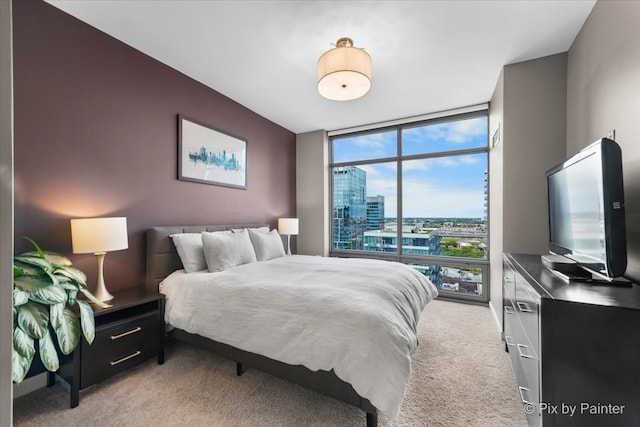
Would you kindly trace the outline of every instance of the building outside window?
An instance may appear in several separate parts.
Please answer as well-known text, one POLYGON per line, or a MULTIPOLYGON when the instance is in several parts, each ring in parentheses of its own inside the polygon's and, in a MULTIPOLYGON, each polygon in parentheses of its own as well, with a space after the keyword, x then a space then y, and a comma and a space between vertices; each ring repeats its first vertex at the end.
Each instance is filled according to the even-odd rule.
POLYGON ((331 136, 332 161, 331 168, 333 199, 332 256, 372 257, 404 262, 430 278, 444 296, 487 301, 488 257, 488 119, 486 111, 356 133, 331 136))
POLYGON ((384 196, 378 195, 374 196, 367 196, 366 201, 366 230, 380 230, 384 229, 384 196))

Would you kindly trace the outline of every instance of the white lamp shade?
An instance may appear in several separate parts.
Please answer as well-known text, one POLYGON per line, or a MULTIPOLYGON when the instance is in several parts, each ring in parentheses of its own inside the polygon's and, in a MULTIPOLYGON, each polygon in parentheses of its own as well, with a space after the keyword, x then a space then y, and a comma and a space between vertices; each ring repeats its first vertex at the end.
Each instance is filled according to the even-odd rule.
POLYGON ((78 254, 107 252, 124 249, 128 249, 128 238, 126 217, 108 217, 106 218, 93 218, 71 219, 72 248, 73 252, 78 254))
POLYGON ((360 98, 368 92, 371 86, 371 58, 368 53, 361 49, 350 46, 351 39, 339 39, 337 47, 326 52, 321 56, 318 62, 318 90, 322 96, 331 100, 346 101, 360 98), (340 41, 349 40, 346 45, 340 41))
POLYGON ((298 235, 298 218, 278 218, 278 233, 282 235, 298 235))

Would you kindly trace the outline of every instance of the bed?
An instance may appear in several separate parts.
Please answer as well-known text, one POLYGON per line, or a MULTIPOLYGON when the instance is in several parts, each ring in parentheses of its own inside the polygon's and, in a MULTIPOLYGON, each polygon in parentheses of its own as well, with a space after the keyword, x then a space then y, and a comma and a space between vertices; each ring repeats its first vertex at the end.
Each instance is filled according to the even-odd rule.
POLYGON ((329 258, 295 255, 248 263, 212 273, 202 271, 186 273, 171 236, 178 234, 194 237, 202 232, 265 228, 265 224, 235 224, 229 225, 153 227, 147 231, 147 288, 159 290, 167 297, 165 318, 174 338, 207 348, 236 362, 239 376, 248 365, 348 403, 365 411, 367 427, 377 427, 379 409, 391 419, 396 419, 410 372, 410 355, 417 345, 415 330, 423 307, 437 295, 436 289, 424 276, 401 264, 382 261, 329 258), (355 277, 357 272, 363 272, 364 278, 355 277))

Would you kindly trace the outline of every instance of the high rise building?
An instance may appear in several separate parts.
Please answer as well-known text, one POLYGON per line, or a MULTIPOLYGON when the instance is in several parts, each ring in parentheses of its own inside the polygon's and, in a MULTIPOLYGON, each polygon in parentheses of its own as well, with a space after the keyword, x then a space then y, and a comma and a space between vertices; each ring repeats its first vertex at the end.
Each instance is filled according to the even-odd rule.
POLYGON ((363 250, 363 238, 367 223, 366 180, 366 171, 354 166, 334 167, 333 172, 333 249, 363 250))
POLYGON ((379 195, 375 196, 366 196, 366 231, 375 230, 384 230, 384 212, 385 208, 384 201, 384 196, 379 195))

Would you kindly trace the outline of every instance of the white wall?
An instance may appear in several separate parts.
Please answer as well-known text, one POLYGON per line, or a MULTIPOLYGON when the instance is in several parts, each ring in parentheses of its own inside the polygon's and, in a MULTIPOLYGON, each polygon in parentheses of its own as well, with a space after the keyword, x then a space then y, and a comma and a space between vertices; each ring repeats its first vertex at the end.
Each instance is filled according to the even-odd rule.
POLYGON ((607 136, 609 130, 615 129, 616 140, 622 148, 625 191, 628 261, 626 276, 640 283, 640 1, 598 1, 569 51, 568 60, 567 137, 567 155, 573 154, 599 138, 607 136))
POLYGON ((12 328, 13 319, 12 312, 12 286, 8 286, 13 280, 12 274, 13 254, 13 94, 12 71, 12 2, 1 0, 0 5, 0 184, 0 234, 2 238, 0 242, 0 285, 0 426, 10 426, 12 422, 12 382, 11 378, 12 328))
POLYGON ((548 252, 548 233, 545 171, 566 159, 566 68, 567 54, 563 53, 505 66, 495 89, 490 110, 491 136, 497 127, 497 121, 501 120, 501 142, 490 152, 490 185, 491 305, 498 319, 502 322, 502 278, 501 257, 503 252, 540 254, 548 252))
POLYGON ((503 141, 504 125, 503 120, 504 96, 503 92, 504 80, 504 71, 502 69, 490 103, 489 118, 489 132, 491 148, 489 154, 489 233, 490 255, 490 305, 499 324, 499 329, 502 330, 502 286, 503 220, 503 166, 504 146, 503 141))
POLYGON ((328 166, 329 162, 329 143, 326 131, 321 130, 297 135, 296 142, 296 181, 297 215, 299 219, 299 234, 297 238, 297 254, 328 256, 330 247, 329 236, 329 227, 330 223, 328 166))

